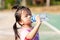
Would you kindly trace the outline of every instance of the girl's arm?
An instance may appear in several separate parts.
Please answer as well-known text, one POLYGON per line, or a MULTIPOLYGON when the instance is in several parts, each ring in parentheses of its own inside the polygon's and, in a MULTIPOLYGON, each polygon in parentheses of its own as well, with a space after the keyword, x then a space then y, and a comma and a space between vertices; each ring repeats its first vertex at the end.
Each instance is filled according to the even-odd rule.
POLYGON ((35 36, 41 24, 39 16, 36 16, 36 26, 31 30, 32 31, 27 34, 26 38, 31 39, 35 36))

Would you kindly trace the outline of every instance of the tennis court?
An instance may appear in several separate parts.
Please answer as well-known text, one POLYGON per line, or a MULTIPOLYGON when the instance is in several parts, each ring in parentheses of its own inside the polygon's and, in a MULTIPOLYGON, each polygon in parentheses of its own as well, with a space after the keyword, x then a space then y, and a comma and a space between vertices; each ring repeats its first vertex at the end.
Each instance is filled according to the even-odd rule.
MULTIPOLYGON (((56 14, 52 13, 47 13, 47 16, 48 20, 42 23, 42 24, 39 30, 40 38, 40 40, 60 40, 60 33, 58 32, 57 31, 59 31, 60 31, 60 14, 54 13, 56 14), (55 29, 51 28, 50 29, 51 25, 52 26, 57 29, 58 30, 56 31, 55 29), (50 27, 48 27, 49 25, 46 25, 46 23, 50 24, 50 26, 50 27)), ((0 40, 14 40, 14 36, 13 29, 12 27, 15 21, 14 20, 14 16, 13 12, 6 12, 6 15, 5 13, 4 15, 5 12, 3 12, 3 13, 2 15, 0 11, 0 40), (9 13, 9 14, 8 15, 8 13, 9 13)), ((35 24, 34 23, 34 25, 35 25, 35 24)))
POLYGON ((41 40, 60 40, 60 33, 58 31, 60 31, 60 14, 58 14, 56 13, 55 15, 54 13, 48 13, 47 16, 49 20, 47 21, 51 26, 54 27, 54 28, 51 28, 44 24, 43 23, 41 27, 39 32, 40 32, 40 38, 41 40), (56 28, 56 30, 54 28, 56 28), (57 30, 57 31, 56 31, 57 30))

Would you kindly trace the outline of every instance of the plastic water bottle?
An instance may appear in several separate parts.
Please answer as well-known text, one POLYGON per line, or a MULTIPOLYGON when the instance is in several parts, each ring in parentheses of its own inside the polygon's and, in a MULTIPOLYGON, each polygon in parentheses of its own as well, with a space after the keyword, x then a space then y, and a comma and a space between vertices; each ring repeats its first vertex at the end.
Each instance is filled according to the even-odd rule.
MULTIPOLYGON (((46 14, 39 14, 40 20, 42 21, 46 21, 48 19, 46 14)), ((31 18, 32 23, 33 22, 36 22, 36 15, 33 15, 31 18)))

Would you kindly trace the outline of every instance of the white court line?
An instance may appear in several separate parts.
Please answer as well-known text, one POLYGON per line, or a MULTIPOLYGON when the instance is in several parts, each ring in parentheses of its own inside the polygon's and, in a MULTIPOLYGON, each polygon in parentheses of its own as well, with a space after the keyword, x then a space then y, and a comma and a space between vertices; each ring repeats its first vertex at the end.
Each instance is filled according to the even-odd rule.
POLYGON ((47 25, 47 27, 51 28, 53 30, 58 33, 60 33, 60 30, 59 30, 52 25, 45 21, 41 22, 46 25, 47 25))

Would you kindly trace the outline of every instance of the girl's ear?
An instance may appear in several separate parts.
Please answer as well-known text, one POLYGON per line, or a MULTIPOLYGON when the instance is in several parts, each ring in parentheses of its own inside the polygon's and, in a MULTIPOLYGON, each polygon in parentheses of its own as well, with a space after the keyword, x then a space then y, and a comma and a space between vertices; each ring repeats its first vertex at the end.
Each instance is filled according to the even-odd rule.
POLYGON ((22 21, 18 22, 22 25, 23 25, 23 22, 22 21))

